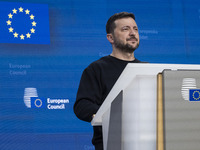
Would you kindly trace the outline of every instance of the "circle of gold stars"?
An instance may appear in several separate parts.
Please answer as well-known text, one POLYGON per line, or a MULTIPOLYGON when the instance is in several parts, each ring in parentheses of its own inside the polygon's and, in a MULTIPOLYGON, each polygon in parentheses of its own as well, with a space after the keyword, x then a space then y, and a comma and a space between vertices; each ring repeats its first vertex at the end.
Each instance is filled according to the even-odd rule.
POLYGON ((21 6, 20 8, 16 9, 14 8, 12 11, 12 13, 9 13, 8 16, 8 20, 6 21, 7 25, 9 28, 8 27, 9 32, 13 34, 14 38, 20 38, 20 40, 24 40, 26 37, 27 39, 32 37, 30 36, 35 33, 35 28, 37 24, 34 19, 35 19, 35 16, 32 14, 30 14, 30 10, 22 8, 21 6), (24 35, 20 33, 17 32, 17 30, 16 32, 12 26, 12 22, 13 16, 18 14, 19 13, 24 13, 29 16, 30 20, 31 20, 32 28, 24 35))
POLYGON ((193 99, 198 100, 200 99, 200 92, 198 91, 194 91, 192 97, 193 95, 193 99), (195 97, 195 95, 196 95, 196 96, 195 97))

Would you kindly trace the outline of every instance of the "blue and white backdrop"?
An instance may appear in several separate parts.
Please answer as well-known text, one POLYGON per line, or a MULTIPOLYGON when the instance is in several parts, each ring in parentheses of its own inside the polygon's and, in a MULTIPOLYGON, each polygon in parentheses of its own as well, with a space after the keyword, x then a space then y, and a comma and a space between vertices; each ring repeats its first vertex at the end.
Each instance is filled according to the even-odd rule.
POLYGON ((200 0, 194 0, 97 0, 99 1, 91 0, 23 0, 19 1, 15 0, 0 1, 0 150, 45 150, 49 149, 54 150, 92 150, 94 149, 91 143, 92 133, 92 129, 91 124, 78 120, 73 113, 73 107, 80 78, 83 70, 87 65, 103 56, 110 54, 112 48, 106 38, 105 25, 108 18, 116 12, 126 11, 135 13, 141 40, 140 45, 135 54, 138 59, 152 63, 200 64, 200 0))

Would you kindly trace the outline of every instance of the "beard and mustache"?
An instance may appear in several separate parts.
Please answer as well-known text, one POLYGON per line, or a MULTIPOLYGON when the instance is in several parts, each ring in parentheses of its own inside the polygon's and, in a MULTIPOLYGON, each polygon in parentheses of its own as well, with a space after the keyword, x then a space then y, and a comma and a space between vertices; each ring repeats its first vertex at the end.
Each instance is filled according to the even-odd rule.
POLYGON ((133 37, 132 37, 126 40, 130 40, 134 39, 135 41, 136 43, 137 41, 137 45, 134 47, 128 43, 124 44, 122 41, 115 37, 114 38, 114 43, 115 47, 119 49, 120 51, 128 53, 132 53, 139 47, 139 43, 137 38, 133 37))

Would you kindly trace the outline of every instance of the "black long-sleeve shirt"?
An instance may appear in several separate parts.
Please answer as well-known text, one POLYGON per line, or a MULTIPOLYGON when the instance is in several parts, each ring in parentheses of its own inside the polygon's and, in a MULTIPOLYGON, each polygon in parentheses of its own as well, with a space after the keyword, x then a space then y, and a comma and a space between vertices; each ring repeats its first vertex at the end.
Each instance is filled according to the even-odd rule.
MULTIPOLYGON (((111 56, 106 56, 90 64, 84 71, 81 78, 76 100, 75 104, 74 105, 74 111, 77 117, 80 119, 84 121, 90 122, 92 119, 93 114, 97 114, 96 113, 105 99, 117 80, 124 69, 128 63, 140 63, 140 61, 136 59, 133 61, 124 61, 111 56)), ((103 144, 102 131, 102 130, 101 126, 94 126, 94 133, 92 142, 94 145, 99 144, 103 144)))

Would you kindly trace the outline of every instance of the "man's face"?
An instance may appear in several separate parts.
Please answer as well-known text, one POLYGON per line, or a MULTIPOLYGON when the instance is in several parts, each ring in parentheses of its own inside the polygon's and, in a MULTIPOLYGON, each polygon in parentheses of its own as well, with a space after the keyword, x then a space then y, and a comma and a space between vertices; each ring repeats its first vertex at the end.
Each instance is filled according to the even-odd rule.
POLYGON ((124 52, 126 52, 130 53, 134 52, 134 50, 138 48, 139 44, 139 37, 138 28, 136 23, 134 19, 129 17, 130 18, 125 18, 119 19, 115 21, 116 28, 114 29, 113 38, 114 43, 113 43, 115 47, 124 52))

